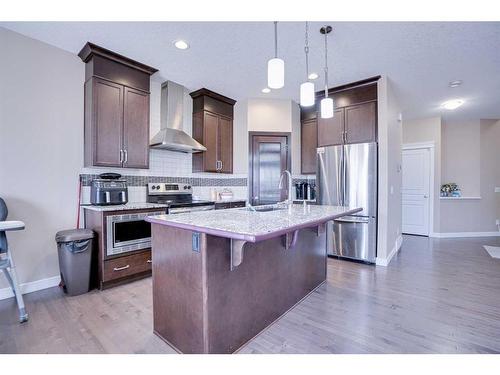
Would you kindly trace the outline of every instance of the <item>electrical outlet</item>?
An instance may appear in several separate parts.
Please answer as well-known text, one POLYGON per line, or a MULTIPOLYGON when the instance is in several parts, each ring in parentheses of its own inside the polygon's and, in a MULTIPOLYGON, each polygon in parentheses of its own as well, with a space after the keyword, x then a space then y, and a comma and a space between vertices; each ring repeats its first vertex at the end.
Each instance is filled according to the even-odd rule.
POLYGON ((499 226, 500 226, 500 219, 496 219, 496 225, 499 226))

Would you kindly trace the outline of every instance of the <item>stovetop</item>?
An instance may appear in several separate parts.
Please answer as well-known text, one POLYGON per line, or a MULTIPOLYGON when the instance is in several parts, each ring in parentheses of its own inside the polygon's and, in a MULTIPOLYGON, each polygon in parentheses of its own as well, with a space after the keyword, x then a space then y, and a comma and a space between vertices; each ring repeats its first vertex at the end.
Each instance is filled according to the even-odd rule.
POLYGON ((148 183, 148 189, 147 202, 152 203, 166 204, 170 207, 193 207, 211 205, 215 203, 213 201, 193 199, 192 194, 192 188, 189 184, 175 183, 148 183))

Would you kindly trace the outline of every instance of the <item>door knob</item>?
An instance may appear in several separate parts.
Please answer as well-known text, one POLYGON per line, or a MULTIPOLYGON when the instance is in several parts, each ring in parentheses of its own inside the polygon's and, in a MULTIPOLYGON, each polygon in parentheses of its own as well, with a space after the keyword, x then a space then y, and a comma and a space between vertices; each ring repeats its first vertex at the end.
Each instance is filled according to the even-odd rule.
POLYGON ((428 198, 428 195, 425 195, 422 197, 427 198, 428 198))

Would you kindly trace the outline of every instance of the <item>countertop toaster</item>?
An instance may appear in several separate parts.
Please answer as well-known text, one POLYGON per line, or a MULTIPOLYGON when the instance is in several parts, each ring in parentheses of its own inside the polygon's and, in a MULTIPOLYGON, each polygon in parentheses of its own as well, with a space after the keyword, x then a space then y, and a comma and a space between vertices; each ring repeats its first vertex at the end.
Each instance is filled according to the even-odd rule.
POLYGON ((92 179, 90 199, 92 205, 113 205, 126 204, 128 201, 128 194, 127 183, 125 179, 113 178, 115 179, 105 178, 98 178, 93 180, 92 179))

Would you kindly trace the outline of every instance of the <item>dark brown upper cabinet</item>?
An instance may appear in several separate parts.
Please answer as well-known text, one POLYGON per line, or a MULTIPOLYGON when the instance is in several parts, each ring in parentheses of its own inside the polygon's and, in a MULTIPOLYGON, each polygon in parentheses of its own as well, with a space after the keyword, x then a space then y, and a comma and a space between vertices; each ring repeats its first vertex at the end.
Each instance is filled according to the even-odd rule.
POLYGON ((338 145, 344 142, 344 108, 336 108, 334 112, 334 117, 328 119, 324 119, 318 116, 318 135, 317 133, 319 147, 333 145, 338 145))
MULTIPOLYGON (((317 124, 317 147, 355 143, 373 142, 377 141, 377 80, 381 77, 374 77, 369 79, 329 89, 329 97, 334 98, 335 108, 334 117, 329 119, 322 119, 319 114, 319 104, 324 92, 316 93, 316 107, 308 108, 301 108, 302 131, 304 131, 305 123, 315 120, 317 124)), ((305 141, 302 135, 302 173, 316 173, 309 164, 313 157, 310 146, 311 142, 309 134, 305 141)))
POLYGON ((376 141, 376 125, 377 123, 376 102, 372 101, 361 104, 349 106, 344 109, 345 113, 345 143, 360 143, 376 141))
POLYGON ((316 150, 318 146, 317 127, 317 121, 314 117, 313 119, 305 120, 301 122, 301 174, 316 174, 316 150))
POLYGON ((235 100, 226 97, 204 88, 191 93, 190 94, 193 99, 193 138, 205 146, 207 150, 203 152, 193 154, 193 172, 208 172, 229 173, 233 173, 233 126, 234 108, 235 100))
POLYGON ((138 168, 149 168, 149 102, 150 76, 158 70, 88 42, 80 52, 79 56, 85 64, 85 125, 84 147, 85 153, 85 166, 96 166, 138 168))

